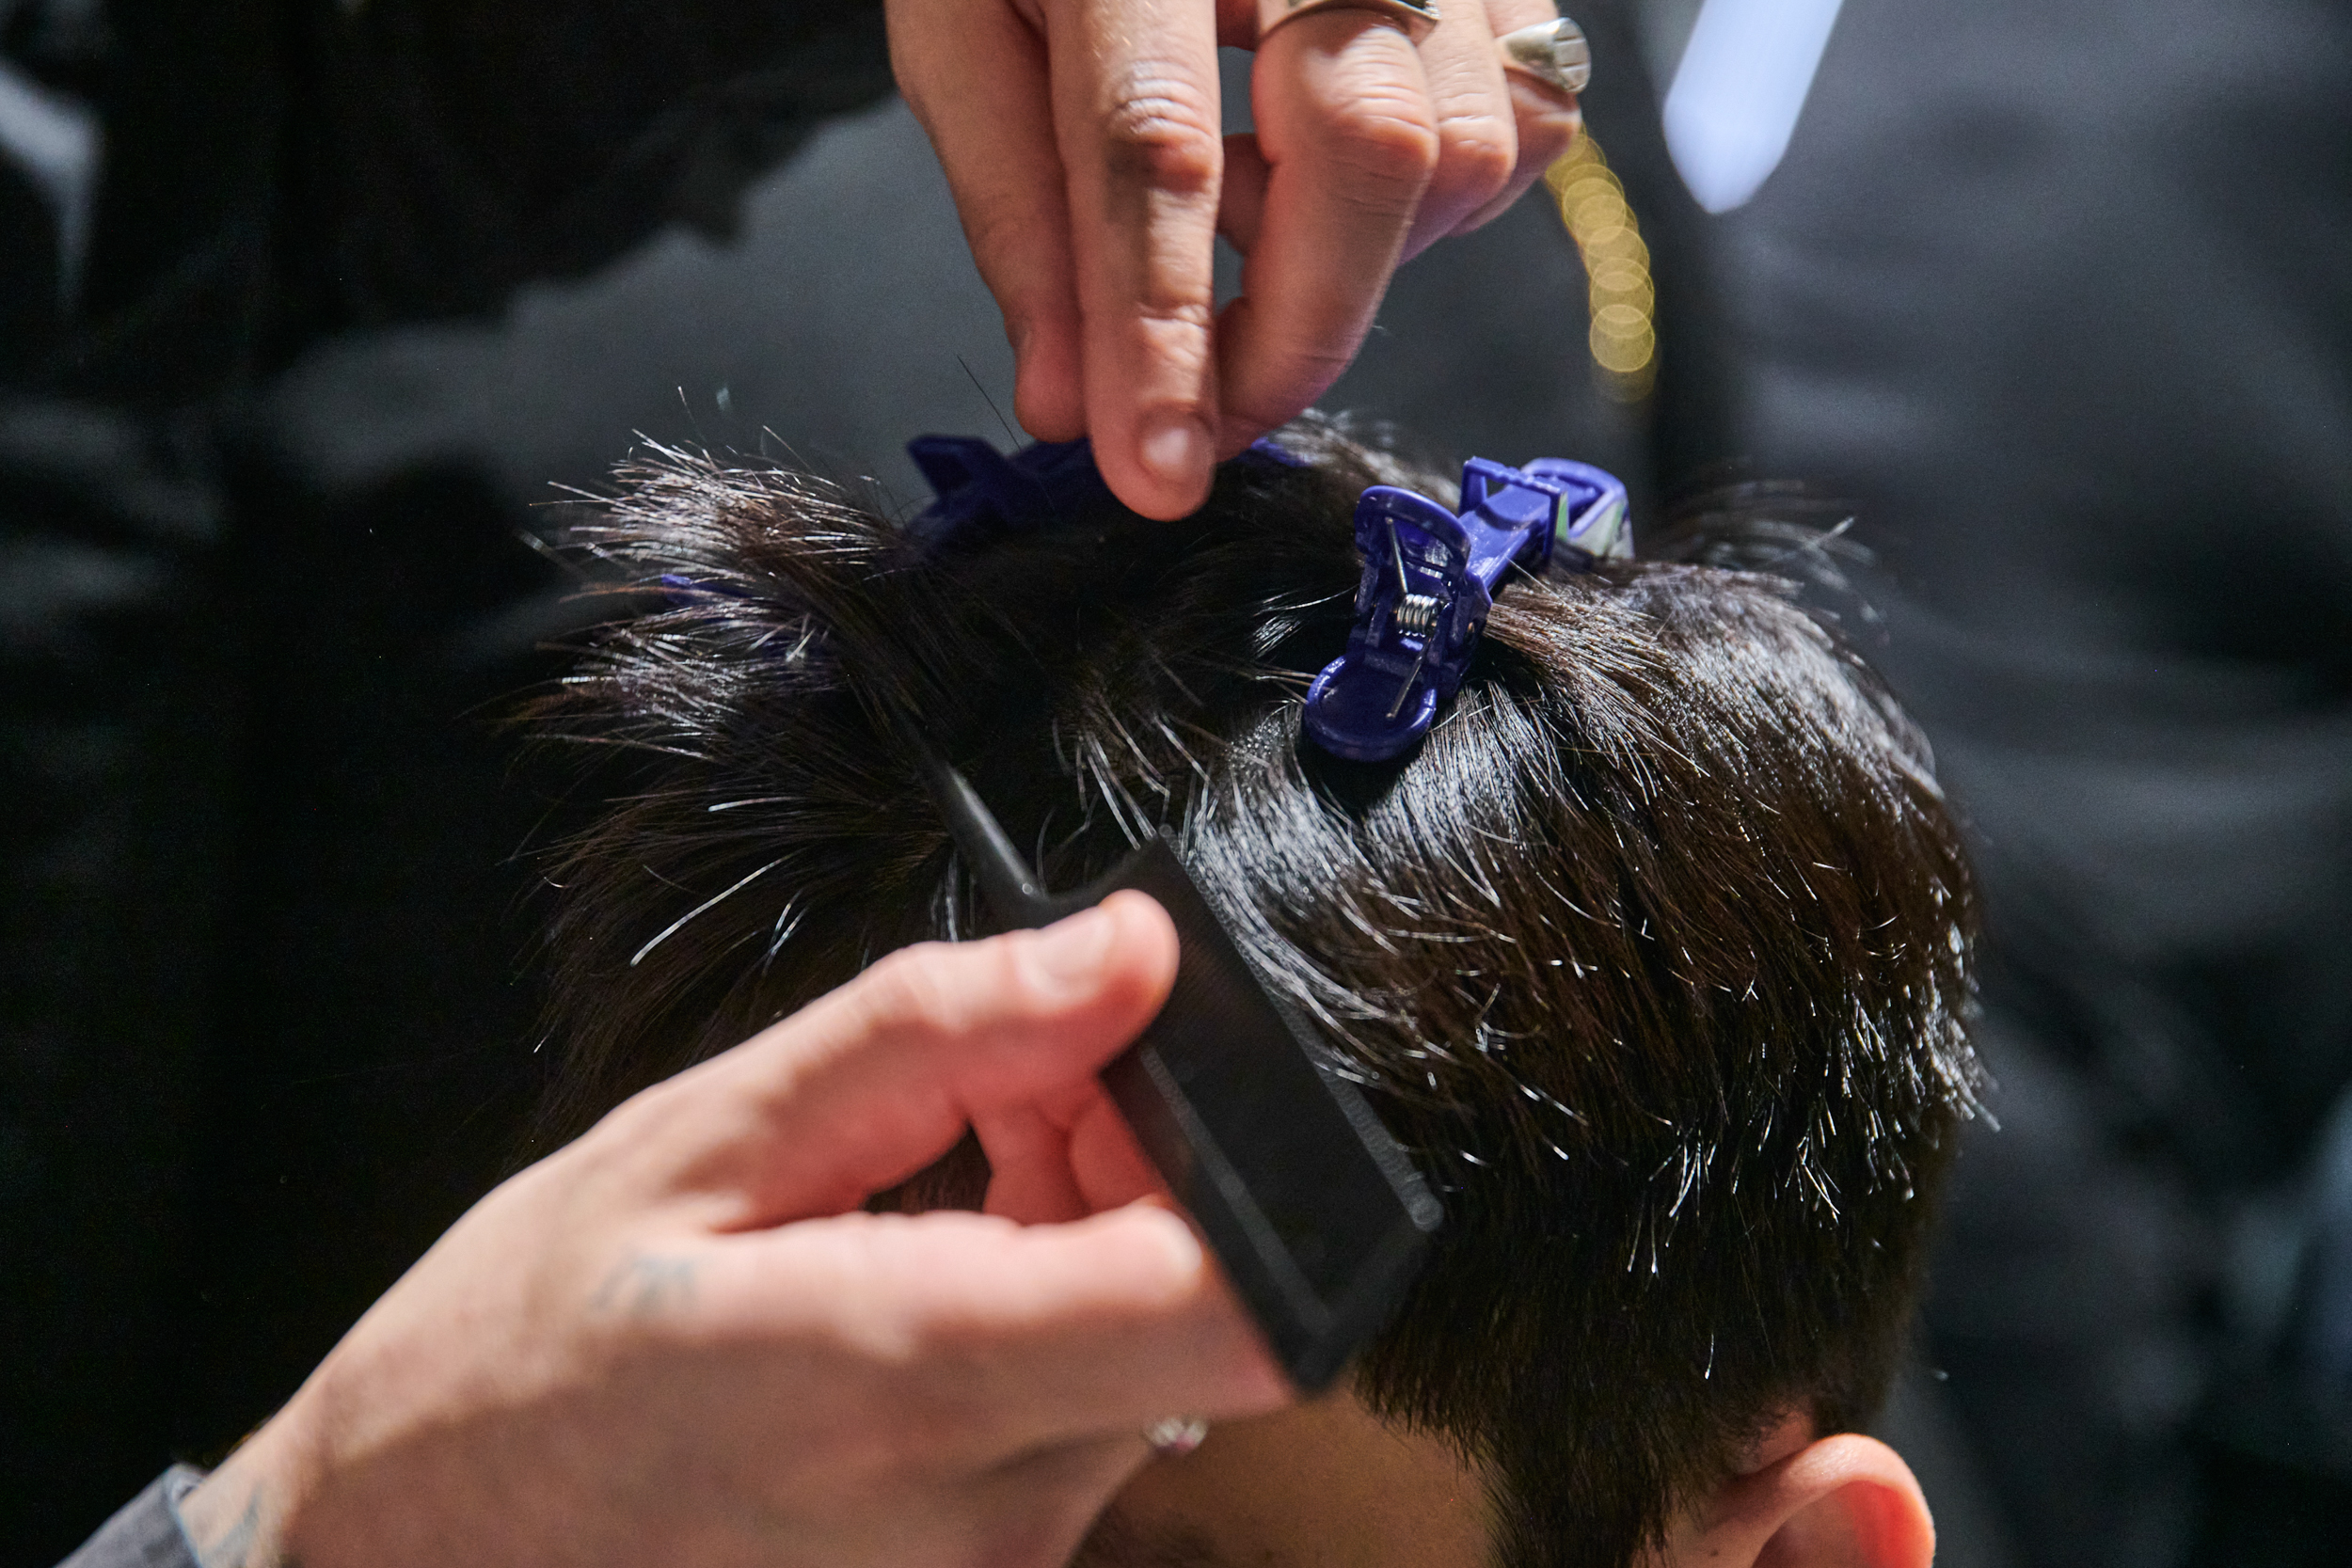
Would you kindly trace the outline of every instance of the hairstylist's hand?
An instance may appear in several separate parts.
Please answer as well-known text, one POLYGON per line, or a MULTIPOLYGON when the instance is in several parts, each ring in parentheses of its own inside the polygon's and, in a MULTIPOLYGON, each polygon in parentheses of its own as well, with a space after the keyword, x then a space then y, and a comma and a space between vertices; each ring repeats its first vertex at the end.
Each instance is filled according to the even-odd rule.
POLYGON ((352 1331, 288 1406, 182 1505, 206 1563, 373 1568, 675 1563, 954 1568, 1061 1564, 1116 1487, 1148 1456, 1140 1429, 1168 1414, 1237 1415, 1280 1404, 1288 1389, 1221 1279, 1180 1218, 1151 1203, 1106 1209, 1149 1190, 1150 1175, 1092 1075, 1154 1012, 1172 979, 1176 942, 1164 913, 1140 895, 1123 894, 1045 932, 909 950, 739 1048, 633 1099, 577 1143, 500 1187, 466 1216, 352 1331), (857 1205, 945 1152, 969 1123, 979 1128, 997 1169, 988 1214, 871 1215, 857 1205))
POLYGON ((1017 411, 1032 434, 1061 440, 1090 433, 1101 471, 1120 499, 1148 516, 1181 516, 1205 498, 1212 462, 1302 410, 1336 378, 1361 343, 1393 267, 1437 238, 1477 226, 1515 199, 1572 140, 1579 123, 1573 100, 1498 64, 1497 35, 1554 17, 1553 0, 1440 0, 1442 21, 1419 46, 1376 10, 1320 8, 1272 30, 1252 71, 1255 134, 1221 140, 1216 45, 1256 42, 1255 0, 888 0, 897 79, 940 154, 981 273, 1002 307, 1018 360, 1017 411), (1245 255, 1244 293, 1213 326, 1212 240, 1221 230, 1245 255))

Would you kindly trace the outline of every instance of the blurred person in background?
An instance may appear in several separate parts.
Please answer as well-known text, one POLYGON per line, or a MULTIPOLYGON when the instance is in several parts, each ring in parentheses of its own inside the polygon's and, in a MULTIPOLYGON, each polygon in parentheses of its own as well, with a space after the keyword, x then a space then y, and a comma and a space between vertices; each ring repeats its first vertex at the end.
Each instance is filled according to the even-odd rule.
MULTIPOLYGON (((1248 42, 1256 13, 1100 3, 899 5, 886 41, 881 6, 451 7, 425 1, 7 0, 0 5, 0 690, 8 835, 0 859, 0 1337, 8 1346, 0 1406, 0 1560, 51 1562, 171 1453, 216 1454, 285 1396, 343 1325, 498 1175, 535 1085, 522 847, 546 810, 492 722, 497 706, 548 670, 532 650, 567 621, 559 580, 517 539, 530 521, 473 453, 414 451, 351 486, 279 437, 307 395, 285 372, 330 341, 364 341, 408 323, 495 318, 532 280, 594 273, 666 232, 735 233, 746 187, 827 120, 888 95, 889 53, 936 131, 1022 356, 1014 406, 1051 435, 1092 428, 1115 483, 1163 516, 1190 506, 1214 453, 1304 404, 1354 350, 1398 256, 1499 211, 1574 135, 1573 102, 1501 70, 1490 33, 1550 15, 1543 0, 1457 7, 1422 44, 1359 8, 1286 22, 1260 83, 1268 135, 1220 152, 1215 121, 1216 41, 1248 42), (1197 177, 1230 156, 1248 199, 1228 219, 1263 252, 1252 280, 1295 331, 1233 330, 1207 353, 1216 182, 1197 177), (1136 45, 1152 46, 1167 114, 1136 119, 1136 45)), ((829 233, 828 277, 871 268, 876 213, 859 203, 829 233)), ((592 419, 574 428, 609 462, 629 434, 592 419)), ((334 434, 363 447, 397 420, 358 418, 334 434)), ((562 419, 546 400, 514 410, 526 429, 562 419)), ((589 379, 644 372, 590 351, 589 379)))
POLYGON ((1709 110, 1772 96, 1724 49, 1759 11, 1740 0, 1679 8, 1690 48, 1666 54, 1668 134, 1694 188, 1722 213, 1708 229, 1731 336, 1738 442, 1759 473, 1804 477, 1850 500, 1881 563, 1866 590, 1885 621, 1876 656, 1934 739, 1940 770, 1974 826, 1990 921, 1984 1048, 2002 1131, 1970 1134, 1930 1308, 1928 1354, 1997 1500, 2005 1551, 2022 1563, 2162 1565, 2341 1563, 2352 1534, 2352 1241, 2345 1193, 2352 1162, 2352 969, 2341 950, 2352 924, 2352 8, 2300 0, 1904 6, 1880 0, 1771 7, 1770 27, 1826 40, 1799 115, 1709 110))

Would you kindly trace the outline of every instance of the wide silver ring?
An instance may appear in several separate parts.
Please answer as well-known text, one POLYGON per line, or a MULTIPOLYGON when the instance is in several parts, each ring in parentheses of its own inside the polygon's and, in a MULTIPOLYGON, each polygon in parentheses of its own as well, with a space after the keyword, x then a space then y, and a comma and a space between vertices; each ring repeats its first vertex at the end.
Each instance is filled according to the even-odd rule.
POLYGON ((1422 40, 1440 20, 1437 0, 1258 0, 1258 40, 1260 46, 1276 26, 1316 10, 1349 9, 1371 11, 1386 18, 1404 30, 1415 44, 1422 40))
POLYGON ((1581 92, 1591 79, 1591 54, 1585 36, 1573 21, 1565 17, 1518 29, 1495 40, 1503 67, 1519 71, 1568 95, 1581 92))
POLYGON ((1195 1417, 1169 1417, 1154 1422, 1144 1430, 1143 1436, 1155 1453, 1164 1457, 1180 1457, 1196 1450, 1208 1433, 1209 1424, 1206 1419, 1195 1417))

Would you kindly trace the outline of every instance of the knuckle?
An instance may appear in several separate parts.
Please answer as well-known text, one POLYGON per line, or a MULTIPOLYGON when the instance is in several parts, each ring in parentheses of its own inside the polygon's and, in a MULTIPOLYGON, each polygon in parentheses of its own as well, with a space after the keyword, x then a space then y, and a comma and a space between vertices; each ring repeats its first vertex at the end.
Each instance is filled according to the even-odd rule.
POLYGON ((1175 284, 1164 286, 1150 282, 1133 308, 1152 350, 1164 363, 1190 368, 1207 363, 1216 315, 1213 302, 1197 298, 1175 284))
POLYGON ((1443 167, 1447 178, 1472 205, 1482 204, 1502 191, 1516 169, 1519 151, 1516 128, 1510 120, 1495 115, 1478 114, 1449 119, 1441 132, 1443 167))
POLYGON ((896 951, 881 959, 866 972, 864 982, 869 1017, 887 1027, 918 1032, 953 1032, 963 1021, 966 1010, 961 1001, 967 988, 957 984, 951 973, 961 956, 953 945, 941 942, 924 942, 896 951))
POLYGON ((1190 198, 1213 193, 1222 173, 1223 150, 1216 107, 1188 77, 1145 61, 1128 70, 1111 89, 1104 117, 1104 141, 1113 179, 1140 187, 1190 198))
POLYGON ((1025 1015, 1040 1015, 1055 1011, 1055 993, 1041 974, 1038 962, 1038 951, 1047 939, 1034 930, 1009 933, 986 948, 984 980, 1007 1009, 1025 1015))
POLYGON ((1014 932, 980 942, 923 942, 888 955, 867 971, 869 1018, 884 1028, 912 1035, 948 1036, 968 1033, 993 1021, 1027 1019, 1052 1011, 1052 1001, 1036 974, 1030 956, 1040 938, 1032 932, 1014 932))
POLYGON ((1339 105, 1333 115, 1336 162, 1372 186, 1419 192, 1437 168, 1441 152, 1440 136, 1424 104, 1415 100, 1368 95, 1339 105))
POLYGON ((688 1094, 675 1079, 666 1079, 636 1091, 603 1116, 587 1134, 558 1153, 567 1165, 592 1180, 602 1180, 636 1167, 644 1150, 663 1146, 680 1123, 692 1116, 688 1094))

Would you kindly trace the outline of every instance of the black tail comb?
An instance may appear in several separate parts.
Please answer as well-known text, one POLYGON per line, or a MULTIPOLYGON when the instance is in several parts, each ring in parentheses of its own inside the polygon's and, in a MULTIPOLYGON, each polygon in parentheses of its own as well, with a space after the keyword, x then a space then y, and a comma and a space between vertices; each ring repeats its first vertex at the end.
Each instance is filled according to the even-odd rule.
POLYGON ((1293 1381, 1310 1393, 1327 1385, 1364 1340, 1382 1325, 1418 1273, 1443 1209, 1356 1087, 1324 1066, 1314 1036, 1295 1013, 1261 985, 1163 833, 1105 878, 1073 895, 1049 895, 968 782, 910 732, 931 792, 1001 927, 1041 926, 1129 888, 1150 895, 1168 912, 1180 938, 1180 968, 1168 1002, 1140 1037, 1102 1070, 1103 1082, 1168 1185, 1195 1220, 1293 1381))

